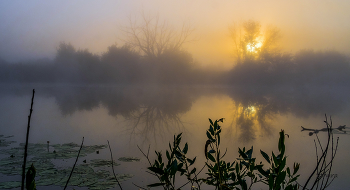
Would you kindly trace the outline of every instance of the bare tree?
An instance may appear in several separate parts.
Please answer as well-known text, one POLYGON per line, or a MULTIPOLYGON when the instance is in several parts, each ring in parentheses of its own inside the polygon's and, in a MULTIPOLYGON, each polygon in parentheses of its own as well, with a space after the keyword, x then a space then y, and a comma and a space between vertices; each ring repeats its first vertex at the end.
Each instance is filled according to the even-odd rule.
POLYGON ((193 31, 193 28, 188 24, 183 23, 180 31, 175 30, 169 25, 167 21, 160 21, 159 16, 152 16, 145 14, 143 11, 141 14, 141 23, 138 23, 136 19, 134 20, 129 16, 129 26, 124 28, 123 31, 127 37, 123 41, 128 45, 133 48, 141 52, 145 56, 149 58, 157 58, 167 50, 180 49, 184 43, 191 41, 189 37, 193 31))

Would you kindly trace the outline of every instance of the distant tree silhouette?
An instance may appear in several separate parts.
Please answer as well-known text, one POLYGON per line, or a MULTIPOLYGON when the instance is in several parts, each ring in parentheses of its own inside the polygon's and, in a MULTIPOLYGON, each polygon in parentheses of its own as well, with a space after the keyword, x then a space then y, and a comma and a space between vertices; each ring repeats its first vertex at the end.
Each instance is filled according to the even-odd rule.
POLYGON ((149 66, 151 69, 153 66, 153 74, 156 78, 156 80, 162 83, 170 84, 175 83, 181 83, 186 84, 191 83, 192 79, 191 73, 199 72, 193 69, 193 60, 192 56, 188 52, 179 50, 167 50, 155 60, 154 63, 150 63, 149 66))
POLYGON ((97 55, 95 55, 90 52, 86 49, 84 50, 78 50, 75 55, 74 57, 77 63, 78 73, 81 82, 86 83, 93 83, 100 82, 103 75, 103 72, 100 63, 100 57, 97 55))
POLYGON ((107 81, 122 82, 140 82, 142 77, 144 76, 142 66, 140 63, 140 55, 127 45, 120 47, 113 45, 107 48, 109 49, 101 56, 101 61, 104 74, 107 81))
POLYGON ((55 58, 55 62, 61 64, 68 65, 74 62, 74 58, 76 51, 74 47, 69 43, 61 42, 58 47, 57 50, 56 56, 55 58))
POLYGON ((141 15, 142 22, 137 24, 137 21, 130 18, 129 22, 129 26, 123 30, 126 35, 125 43, 131 47, 141 52, 141 54, 149 58, 153 59, 158 57, 166 51, 169 50, 176 50, 181 48, 183 44, 190 41, 189 37, 193 31, 193 30, 189 25, 183 24, 181 29, 179 32, 175 30, 169 26, 168 22, 164 21, 160 21, 158 15, 153 17, 142 12, 141 15))

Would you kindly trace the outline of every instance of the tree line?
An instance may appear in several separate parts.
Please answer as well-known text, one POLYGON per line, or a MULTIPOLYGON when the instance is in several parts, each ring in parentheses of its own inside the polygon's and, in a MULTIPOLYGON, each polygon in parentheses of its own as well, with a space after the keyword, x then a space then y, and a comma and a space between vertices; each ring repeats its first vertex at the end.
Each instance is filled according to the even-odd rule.
POLYGON ((237 85, 342 85, 348 85, 350 81, 350 64, 348 56, 336 51, 324 51, 302 50, 294 54, 281 52, 278 46, 280 35, 280 30, 270 25, 263 30, 260 22, 249 20, 239 24, 235 24, 229 28, 234 48, 235 61, 231 61, 234 66, 231 70, 225 71, 212 70, 199 67, 195 62, 191 54, 182 48, 183 44, 191 41, 192 28, 188 25, 183 25, 180 31, 176 32, 167 22, 161 22, 158 16, 154 17, 142 14, 141 24, 130 20, 130 26, 123 29, 125 36, 123 46, 113 45, 107 48, 107 51, 99 55, 91 53, 88 49, 77 49, 69 43, 61 43, 57 48, 56 57, 52 60, 41 60, 16 63, 8 63, 0 58, 0 82, 37 83, 67 83, 90 84, 214 84, 237 85))

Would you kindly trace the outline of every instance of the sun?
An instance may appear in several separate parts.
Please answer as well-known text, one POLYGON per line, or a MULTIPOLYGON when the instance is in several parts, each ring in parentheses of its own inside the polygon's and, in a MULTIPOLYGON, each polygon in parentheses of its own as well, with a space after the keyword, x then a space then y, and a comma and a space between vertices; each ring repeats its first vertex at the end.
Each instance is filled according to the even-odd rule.
POLYGON ((253 106, 249 106, 247 109, 251 112, 256 112, 256 108, 253 106))
POLYGON ((262 42, 258 42, 258 43, 254 45, 255 44, 247 44, 247 51, 252 53, 256 53, 258 49, 262 46, 262 42))

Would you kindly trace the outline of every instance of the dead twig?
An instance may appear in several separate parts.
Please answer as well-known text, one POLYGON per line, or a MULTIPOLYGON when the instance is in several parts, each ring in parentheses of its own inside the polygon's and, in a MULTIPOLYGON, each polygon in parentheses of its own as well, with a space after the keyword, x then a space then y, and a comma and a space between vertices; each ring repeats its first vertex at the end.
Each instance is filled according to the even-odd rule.
POLYGON ((330 116, 330 121, 329 123, 326 114, 325 117, 325 121, 327 128, 328 135, 326 147, 324 148, 323 148, 321 143, 317 134, 316 135, 317 141, 319 146, 321 150, 321 155, 319 158, 317 151, 317 144, 315 140, 317 164, 315 168, 307 180, 304 186, 303 185, 303 190, 308 189, 307 186, 313 176, 315 176, 315 179, 310 189, 318 189, 323 190, 327 188, 333 181, 336 176, 337 175, 331 175, 332 168, 334 159, 336 155, 338 146, 339 138, 338 136, 337 140, 335 145, 334 147, 334 142, 332 124, 332 120, 330 116), (329 154, 329 152, 331 152, 330 159, 331 160, 327 162, 327 158, 329 154), (330 147, 332 149, 329 151, 330 147))
POLYGON ((76 160, 74 164, 68 179, 65 185, 64 190, 66 189, 68 184, 73 172, 79 157, 81 149, 82 149, 84 140, 84 138, 83 136, 82 142, 80 148, 78 152, 78 154, 76 158, 76 160))
POLYGON ((25 173, 26 163, 27 156, 28 142, 29 137, 30 123, 31 117, 33 110, 33 103, 35 91, 35 89, 33 89, 33 91, 31 103, 30 113, 28 117, 27 131, 26 138, 25 148, 24 155, 24 159, 22 167, 22 179, 21 190, 24 190, 25 173))
POLYGON ((114 165, 113 164, 114 160, 112 154, 112 152, 110 146, 109 141, 107 140, 110 152, 111 158, 112 170, 115 178, 121 190, 122 190, 122 188, 119 181, 118 180, 114 171, 114 165))

